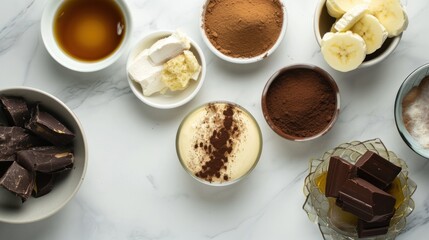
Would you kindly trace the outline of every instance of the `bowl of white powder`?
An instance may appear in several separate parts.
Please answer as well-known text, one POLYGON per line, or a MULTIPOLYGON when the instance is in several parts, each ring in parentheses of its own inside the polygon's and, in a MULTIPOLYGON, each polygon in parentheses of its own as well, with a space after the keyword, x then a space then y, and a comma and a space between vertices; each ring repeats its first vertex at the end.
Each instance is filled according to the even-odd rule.
POLYGON ((395 119, 397 128, 405 143, 414 151, 418 154, 426 158, 429 158, 429 63, 414 70, 405 80, 401 86, 396 97, 395 106, 395 119))

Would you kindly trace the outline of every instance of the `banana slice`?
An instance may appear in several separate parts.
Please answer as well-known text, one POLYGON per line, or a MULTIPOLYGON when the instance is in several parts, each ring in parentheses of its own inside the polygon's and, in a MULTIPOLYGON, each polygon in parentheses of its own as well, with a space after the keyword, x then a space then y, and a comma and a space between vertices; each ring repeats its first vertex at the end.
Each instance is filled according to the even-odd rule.
POLYGON ((365 58, 366 54, 366 46, 365 42, 363 38, 357 34, 347 31, 348 32, 327 33, 324 35, 321 44, 321 51, 327 63, 333 68, 339 71, 343 72, 347 72, 355 69, 362 63, 365 58))
POLYGON ((366 54, 370 54, 374 52, 381 47, 384 42, 387 38, 388 34, 386 30, 383 25, 379 22, 377 18, 369 14, 365 14, 351 29, 352 32, 357 34, 361 36, 364 40, 366 44, 366 54))
POLYGON ((348 11, 335 23, 334 28, 339 32, 344 32, 348 30, 358 21, 367 13, 368 9, 367 5, 357 5, 348 11))
POLYGON ((328 12, 332 17, 339 18, 348 11, 352 9, 354 6, 363 4, 368 5, 368 4, 370 0, 326 0, 326 5, 328 12))
POLYGON ((406 28, 408 24, 408 18, 406 14, 401 5, 400 0, 372 0, 368 6, 370 13, 374 15, 386 29, 388 33, 388 37, 393 37, 397 36, 403 32, 406 28))

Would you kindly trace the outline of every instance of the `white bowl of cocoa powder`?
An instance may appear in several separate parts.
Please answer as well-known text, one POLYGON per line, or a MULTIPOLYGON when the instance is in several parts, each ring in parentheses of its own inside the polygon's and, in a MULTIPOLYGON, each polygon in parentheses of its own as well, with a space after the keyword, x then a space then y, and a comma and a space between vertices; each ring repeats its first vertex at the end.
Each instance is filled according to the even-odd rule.
POLYGON ((241 64, 253 63, 264 59, 273 53, 280 44, 285 34, 287 26, 287 12, 282 0, 256 0, 242 1, 220 0, 207 0, 204 5, 201 17, 201 26, 200 28, 203 40, 211 51, 216 55, 222 59, 229 62, 241 64))

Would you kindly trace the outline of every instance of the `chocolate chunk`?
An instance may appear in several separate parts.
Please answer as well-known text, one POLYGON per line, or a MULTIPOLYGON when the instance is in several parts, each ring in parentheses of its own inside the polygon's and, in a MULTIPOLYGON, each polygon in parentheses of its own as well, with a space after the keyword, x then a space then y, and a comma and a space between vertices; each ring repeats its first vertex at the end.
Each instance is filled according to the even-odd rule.
POLYGON ((0 159, 0 178, 5 174, 8 169, 12 164, 15 160, 16 155, 12 155, 8 158, 4 159, 0 159))
POLYGON ((17 162, 13 162, 4 175, 0 179, 0 185, 9 191, 21 197, 23 203, 28 199, 32 192, 34 185, 34 178, 33 173, 20 166, 17 162))
POLYGON ((396 200, 393 196, 378 188, 365 180, 358 178, 350 179, 345 182, 339 193, 339 198, 342 202, 342 209, 351 213, 363 220, 369 222, 379 221, 393 214, 396 200))
POLYGON ((358 221, 357 229, 358 237, 361 238, 371 237, 374 236, 386 234, 388 232, 389 224, 390 226, 390 221, 393 215, 392 215, 387 218, 387 219, 370 223, 360 219, 358 221))
POLYGON ((345 181, 353 176, 354 166, 348 162, 337 156, 330 157, 330 160, 328 170, 326 183, 325 194, 328 197, 338 197, 338 193, 345 181))
POLYGON ((36 177, 35 184, 32 195, 36 198, 43 196, 52 191, 52 190, 54 186, 54 178, 53 174, 37 173, 36 177))
POLYGON ((35 134, 55 145, 67 145, 73 140, 75 135, 60 122, 54 117, 50 114, 39 109, 39 105, 37 105, 33 108, 31 118, 26 127, 30 130, 35 134))
POLYGON ((0 159, 7 159, 11 157, 16 151, 27 149, 32 147, 39 146, 46 144, 46 142, 36 137, 31 134, 26 130, 20 127, 6 127, 0 126, 0 159))
POLYGON ((11 125, 22 127, 24 127, 26 123, 30 117, 30 113, 28 109, 26 101, 21 97, 12 97, 0 96, 0 100, 2 108, 3 109, 6 116, 11 125))
POLYGON ((30 171, 35 171, 45 173, 50 173, 62 170, 74 164, 74 155, 70 150, 63 147, 49 146, 47 147, 38 147, 20 151, 16 153, 17 157, 17 162, 25 168, 30 171))
POLYGON ((376 186, 384 190, 390 185, 399 173, 401 171, 401 167, 399 167, 375 153, 370 151, 368 151, 359 158, 355 165, 358 169, 356 174, 361 178, 362 178, 376 186))

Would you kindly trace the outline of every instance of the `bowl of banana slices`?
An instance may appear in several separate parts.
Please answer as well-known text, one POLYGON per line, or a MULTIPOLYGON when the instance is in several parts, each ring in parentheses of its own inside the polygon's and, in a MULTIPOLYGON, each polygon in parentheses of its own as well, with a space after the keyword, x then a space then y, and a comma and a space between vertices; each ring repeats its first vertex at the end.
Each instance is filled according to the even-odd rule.
POLYGON ((334 69, 341 72, 348 72, 358 68, 362 68, 372 66, 387 58, 395 49, 399 43, 403 32, 407 28, 408 22, 407 14, 400 0, 320 0, 317 6, 314 17, 314 30, 316 38, 321 48, 321 52, 326 62, 334 69))

